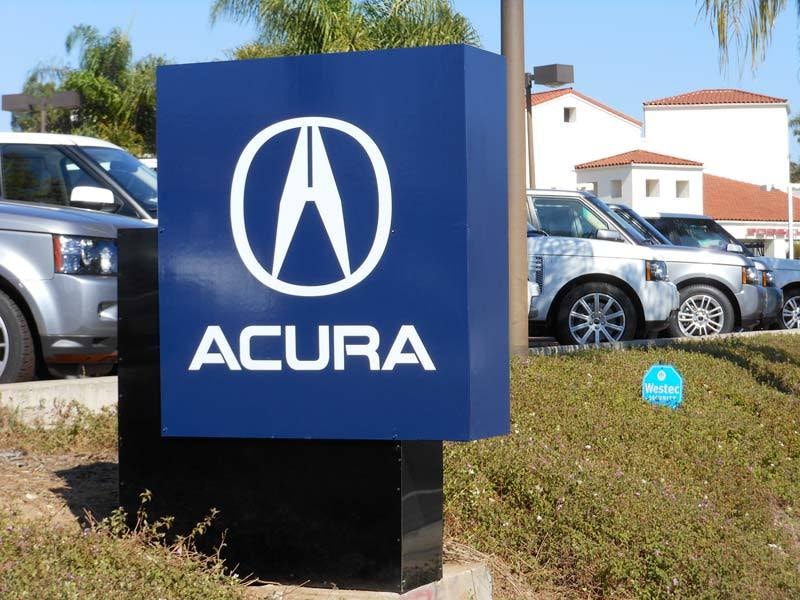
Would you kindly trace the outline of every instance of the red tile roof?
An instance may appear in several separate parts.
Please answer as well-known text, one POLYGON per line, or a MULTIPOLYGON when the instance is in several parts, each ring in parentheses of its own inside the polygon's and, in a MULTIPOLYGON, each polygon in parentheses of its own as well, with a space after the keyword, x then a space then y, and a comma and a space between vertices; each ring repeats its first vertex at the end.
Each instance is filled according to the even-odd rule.
POLYGON ((542 92, 538 92, 531 95, 531 103, 535 106, 563 96, 568 94, 572 94, 598 107, 640 127, 642 126, 642 122, 610 107, 570 87, 553 90, 550 90, 542 92))
POLYGON ((642 150, 636 150, 576 165, 575 169, 586 169, 607 167, 622 166, 637 164, 670 165, 697 167, 701 167, 703 163, 642 150))
MULTIPOLYGON (((704 213, 716 219, 725 220, 748 221, 788 221, 787 192, 778 190, 767 191, 760 186, 713 175, 703 174, 704 213)), ((794 215, 800 219, 800 198, 794 196, 794 215)))
POLYGON ((704 105, 729 104, 776 104, 787 103, 787 99, 778 98, 736 89, 708 89, 699 90, 665 98, 643 102, 645 106, 704 105))

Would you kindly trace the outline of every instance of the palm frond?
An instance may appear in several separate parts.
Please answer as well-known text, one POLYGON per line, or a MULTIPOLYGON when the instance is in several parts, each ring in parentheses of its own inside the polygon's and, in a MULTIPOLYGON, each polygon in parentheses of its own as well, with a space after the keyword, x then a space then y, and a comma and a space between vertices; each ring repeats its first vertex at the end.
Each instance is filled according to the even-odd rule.
MULTIPOLYGON (((737 52, 740 66, 749 55, 751 68, 755 69, 764 58, 772 39, 772 34, 777 17, 786 8, 787 0, 700 0, 699 16, 706 18, 717 39, 720 55, 720 65, 723 69, 730 63, 730 51, 733 47, 737 52)), ((800 1, 798 1, 798 12, 800 15, 800 1)))

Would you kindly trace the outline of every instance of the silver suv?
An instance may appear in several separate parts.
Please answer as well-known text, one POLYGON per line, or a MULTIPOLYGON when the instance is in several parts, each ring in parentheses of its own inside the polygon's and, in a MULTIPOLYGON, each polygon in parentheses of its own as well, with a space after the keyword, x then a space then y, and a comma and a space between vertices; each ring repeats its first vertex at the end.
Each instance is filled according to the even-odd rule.
MULTIPOLYGON (((80 209, 13 202, 0 202, 0 364, 0 383, 29 380, 38 372, 99 374, 110 370, 116 361, 117 319, 117 253, 116 240, 118 228, 153 227, 139 219, 80 209)), ((6 184, 15 174, 3 168, 0 185, 6 184)))
POLYGON ((640 243, 647 243, 659 248, 659 252, 668 263, 672 277, 681 294, 681 304, 677 321, 669 327, 672 337, 686 337, 730 332, 736 329, 750 329, 758 325, 768 325, 777 319, 781 304, 782 292, 771 284, 773 273, 746 257, 714 248, 689 248, 676 246, 645 219, 629 207, 614 204, 609 207, 630 228, 629 235, 640 243))
POLYGON ((670 282, 666 263, 649 247, 619 243, 623 236, 613 228, 610 218, 575 191, 534 190, 528 192, 528 234, 529 280, 538 284, 540 293, 531 300, 529 323, 534 334, 552 334, 563 344, 579 344, 613 342, 654 335, 668 326, 678 309, 678 292, 676 286, 670 282))
MULTIPOLYGON (((660 216, 646 219, 675 244, 688 247, 717 248, 749 257, 761 268, 769 271, 769 284, 782 292, 782 304, 777 321, 777 326, 784 329, 800 329, 800 261, 752 255, 749 250, 713 219, 705 215, 661 214, 660 216)), ((763 325, 769 326, 770 322, 763 325)))

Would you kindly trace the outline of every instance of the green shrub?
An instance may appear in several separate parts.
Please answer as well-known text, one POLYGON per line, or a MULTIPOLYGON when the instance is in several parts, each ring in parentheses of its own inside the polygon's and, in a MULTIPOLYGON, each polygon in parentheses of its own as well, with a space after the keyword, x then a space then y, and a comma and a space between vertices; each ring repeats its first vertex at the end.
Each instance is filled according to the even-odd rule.
POLYGON ((621 351, 587 351, 559 357, 535 357, 512 364, 512 431, 510 436, 466 444, 448 444, 444 453, 447 532, 459 541, 498 556, 535 589, 556 587, 566 595, 658 597, 800 597, 800 401, 800 337, 784 335, 686 344, 667 349, 621 351), (641 378, 648 367, 655 362, 673 363, 685 378, 684 404, 677 410, 652 406, 641 399, 641 378))

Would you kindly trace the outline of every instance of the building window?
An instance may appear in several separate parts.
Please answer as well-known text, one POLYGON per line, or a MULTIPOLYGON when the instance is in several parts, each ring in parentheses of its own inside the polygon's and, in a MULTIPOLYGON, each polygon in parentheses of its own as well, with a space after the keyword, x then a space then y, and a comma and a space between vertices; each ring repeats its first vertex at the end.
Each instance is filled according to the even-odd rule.
POLYGON ((584 191, 589 192, 596 196, 598 191, 598 182, 585 182, 577 184, 580 191, 584 191))
POLYGON ((646 197, 656 198, 660 196, 660 188, 658 179, 646 179, 646 197))
POLYGON ((676 180, 676 198, 688 198, 690 195, 690 186, 688 180, 676 180))
POLYGON ((611 198, 622 198, 622 180, 615 179, 610 181, 610 194, 611 198))
POLYGON ((576 120, 576 107, 564 107, 564 123, 574 123, 576 120))

